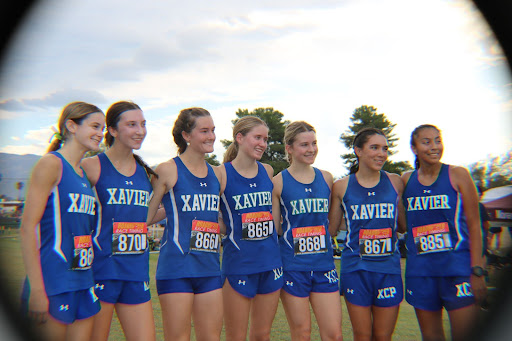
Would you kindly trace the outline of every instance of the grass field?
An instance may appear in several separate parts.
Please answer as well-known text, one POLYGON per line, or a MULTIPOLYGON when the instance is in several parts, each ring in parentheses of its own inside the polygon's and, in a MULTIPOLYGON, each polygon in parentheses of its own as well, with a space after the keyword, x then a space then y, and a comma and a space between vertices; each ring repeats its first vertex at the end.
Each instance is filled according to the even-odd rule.
MULTIPOLYGON (((24 274, 23 264, 20 247, 20 242, 17 233, 6 236, 0 236, 0 257, 2 270, 0 274, 3 285, 10 292, 10 296, 16 301, 18 299, 24 274)), ((421 336, 413 308, 404 300, 401 305, 398 319, 393 338, 395 340, 421 340, 421 336)), ((151 254, 150 259, 150 268, 152 301, 155 317, 157 340, 163 340, 163 332, 160 307, 156 290, 154 278, 158 254, 151 254)), ((273 340, 289 340, 290 336, 285 314, 282 305, 280 304, 273 324, 271 338, 273 340)), ((343 321, 342 325, 344 340, 352 340, 352 330, 345 304, 344 299, 341 298, 343 314, 343 321)), ((109 340, 124 340, 124 335, 117 318, 113 319, 112 326, 109 340)), ((443 315, 443 322, 447 339, 450 339, 449 323, 446 311, 443 315)), ((311 340, 320 340, 317 326, 312 313, 313 325, 311 340)), ((339 270, 339 260, 336 260, 337 266, 339 270)), ((192 334, 192 339, 195 339, 192 334)))

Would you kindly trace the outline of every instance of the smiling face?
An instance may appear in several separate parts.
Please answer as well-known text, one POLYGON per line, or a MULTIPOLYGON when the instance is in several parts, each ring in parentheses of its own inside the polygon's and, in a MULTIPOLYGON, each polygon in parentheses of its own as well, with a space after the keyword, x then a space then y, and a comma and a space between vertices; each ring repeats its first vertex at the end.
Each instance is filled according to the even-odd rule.
POLYGON ((240 133, 237 134, 236 139, 239 146, 239 150, 244 152, 248 156, 253 158, 256 160, 260 160, 267 147, 268 135, 269 128, 263 124, 259 124, 249 130, 245 136, 240 133))
POLYGON ((134 109, 132 110, 128 110, 122 113, 116 127, 108 127, 110 133, 114 138, 114 145, 121 144, 131 149, 139 150, 147 134, 146 123, 142 110, 138 109, 134 109))
POLYGON ((388 145, 386 137, 379 134, 371 135, 362 148, 356 147, 353 149, 358 157, 359 161, 360 168, 365 167, 373 170, 380 171, 384 165, 388 157, 388 145))
POLYGON ((440 162, 444 149, 441 137, 441 133, 437 129, 433 128, 425 128, 418 131, 417 135, 414 136, 414 144, 412 145, 412 149, 413 153, 417 156, 420 163, 424 163, 433 164, 440 162))
POLYGON ((88 114, 86 118, 82 120, 80 124, 78 124, 71 120, 67 120, 66 125, 68 126, 68 130, 73 134, 76 141, 82 145, 88 150, 99 151, 99 145, 103 138, 103 134, 105 126, 105 118, 104 114, 100 112, 88 114))
POLYGON ((286 145, 285 147, 288 154, 291 158, 292 162, 297 162, 312 165, 315 161, 318 151, 316 135, 315 131, 309 131, 305 132, 302 132, 296 135, 294 141, 291 145, 286 145))
POLYGON ((202 153, 212 153, 214 149, 214 143, 216 138, 215 131, 215 126, 212 117, 208 115, 209 116, 201 116, 196 118, 194 127, 190 133, 182 132, 182 136, 189 145, 187 147, 202 153))

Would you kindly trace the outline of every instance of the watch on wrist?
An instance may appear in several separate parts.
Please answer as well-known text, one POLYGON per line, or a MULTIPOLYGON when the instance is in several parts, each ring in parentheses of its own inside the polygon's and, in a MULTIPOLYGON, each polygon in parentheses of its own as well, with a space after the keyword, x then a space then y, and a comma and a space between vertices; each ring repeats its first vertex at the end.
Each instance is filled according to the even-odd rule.
POLYGON ((488 274, 488 272, 481 267, 479 266, 475 266, 471 268, 471 270, 472 274, 478 277, 487 276, 488 274))

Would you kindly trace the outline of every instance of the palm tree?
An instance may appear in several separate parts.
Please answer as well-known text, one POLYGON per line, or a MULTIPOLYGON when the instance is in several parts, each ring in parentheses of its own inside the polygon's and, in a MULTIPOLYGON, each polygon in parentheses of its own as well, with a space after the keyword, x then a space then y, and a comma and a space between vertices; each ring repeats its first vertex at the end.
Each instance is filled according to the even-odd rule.
POLYGON ((16 189, 19 191, 18 200, 21 200, 22 190, 24 186, 24 183, 20 181, 18 182, 16 182, 15 185, 16 189))

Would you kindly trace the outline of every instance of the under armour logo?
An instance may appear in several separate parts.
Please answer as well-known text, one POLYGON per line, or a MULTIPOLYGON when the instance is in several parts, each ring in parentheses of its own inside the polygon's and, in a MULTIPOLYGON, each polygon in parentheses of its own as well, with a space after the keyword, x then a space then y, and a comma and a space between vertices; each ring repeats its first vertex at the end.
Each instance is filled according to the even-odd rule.
POLYGON ((202 183, 201 181, 200 186, 203 187, 207 187, 207 183, 202 183))
POLYGON ((150 289, 149 284, 149 282, 144 281, 144 291, 148 291, 150 289))
POLYGON ((125 181, 126 185, 133 185, 133 182, 131 181, 125 181))
POLYGON ((245 281, 239 280, 238 283, 240 285, 244 285, 245 286, 246 285, 246 281, 244 280, 245 281))
POLYGON ((293 282, 287 281, 286 280, 286 285, 291 286, 293 286, 293 282))
POLYGON ((408 289, 407 290, 407 294, 412 296, 413 295, 413 291, 408 289))
POLYGON ((102 284, 97 283, 95 286, 95 289, 103 290, 104 289, 104 285, 102 284))
POLYGON ((282 277, 283 273, 282 267, 280 268, 273 269, 274 275, 274 280, 276 280, 282 277))
POLYGON ((354 289, 347 289, 347 293, 353 294, 354 293, 354 289))
POLYGON ((69 309, 69 305, 65 304, 67 305, 61 304, 59 310, 62 311, 68 311, 69 309))
POLYGON ((431 193, 431 190, 423 190, 423 193, 431 193))
POLYGON ((368 196, 375 196, 375 192, 368 192, 368 196))
POLYGON ((305 188, 305 192, 312 192, 312 189, 310 188, 305 188))
POLYGON ((253 184, 250 184, 251 189, 252 187, 256 187, 256 183, 251 183, 253 184))
POLYGON ((87 188, 87 184, 86 183, 82 183, 82 186, 85 188, 87 188))

